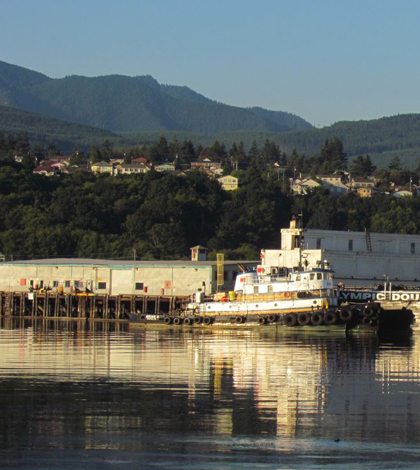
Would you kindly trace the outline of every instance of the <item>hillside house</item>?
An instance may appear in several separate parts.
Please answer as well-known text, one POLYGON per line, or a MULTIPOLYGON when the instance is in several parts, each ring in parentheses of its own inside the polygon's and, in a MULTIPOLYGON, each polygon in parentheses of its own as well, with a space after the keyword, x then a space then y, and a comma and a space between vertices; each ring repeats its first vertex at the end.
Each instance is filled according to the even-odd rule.
POLYGON ((171 172, 175 171, 175 164, 173 163, 166 163, 162 164, 154 166, 155 171, 163 173, 164 172, 171 172))
POLYGON ((316 177, 321 180, 321 184, 331 193, 329 194, 337 196, 347 193, 349 191, 349 187, 342 182, 342 175, 320 175, 316 177))
POLYGON ((311 178, 295 178, 297 179, 291 181, 291 190, 293 194, 307 194, 309 191, 321 186, 321 184, 313 179, 311 178))
POLYGON ((114 175, 116 171, 115 166, 111 163, 106 162, 104 161, 100 161, 102 162, 98 162, 91 165, 91 170, 93 173, 100 174, 105 173, 112 175, 114 175))
POLYGON ((218 178, 218 181, 221 185, 223 190, 228 191, 232 191, 238 189, 239 185, 239 181, 237 177, 231 175, 228 175, 218 178))
POLYGON ((38 174, 46 176, 53 176, 57 174, 59 174, 59 169, 52 166, 51 162, 46 162, 45 160, 42 164, 37 166, 33 171, 34 174, 38 174))
POLYGON ((356 190, 360 188, 374 188, 375 186, 375 181, 372 179, 356 177, 352 178, 351 177, 350 185, 353 190, 356 190))
POLYGON ((118 174, 143 174, 148 172, 152 170, 150 168, 148 165, 144 164, 123 164, 125 163, 116 166, 116 167, 118 174))
POLYGON ((206 170, 215 169, 221 169, 222 164, 219 162, 214 162, 208 158, 204 158, 204 159, 192 162, 191 163, 191 168, 194 169, 208 169, 206 170))

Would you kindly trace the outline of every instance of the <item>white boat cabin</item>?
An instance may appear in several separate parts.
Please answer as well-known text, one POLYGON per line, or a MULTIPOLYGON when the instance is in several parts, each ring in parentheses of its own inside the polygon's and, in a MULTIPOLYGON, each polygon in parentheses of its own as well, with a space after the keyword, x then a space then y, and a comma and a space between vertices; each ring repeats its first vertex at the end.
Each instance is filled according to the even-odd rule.
POLYGON ((289 270, 285 268, 280 268, 276 271, 265 274, 263 267, 258 267, 256 272, 242 273, 237 276, 234 289, 236 293, 251 294, 267 294, 281 292, 314 291, 333 289, 333 277, 331 271, 322 269, 306 270, 289 270))

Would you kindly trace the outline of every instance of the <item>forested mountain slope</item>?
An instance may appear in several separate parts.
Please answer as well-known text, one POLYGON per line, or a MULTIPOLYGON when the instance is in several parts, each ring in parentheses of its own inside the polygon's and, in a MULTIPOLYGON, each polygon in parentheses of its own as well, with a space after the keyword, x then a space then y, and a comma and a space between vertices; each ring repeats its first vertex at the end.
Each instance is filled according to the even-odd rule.
POLYGON ((160 84, 150 76, 132 77, 113 75, 98 77, 68 76, 61 79, 52 79, 41 74, 0 61, 0 105, 10 106, 40 114, 93 126, 113 131, 185 131, 212 134, 223 131, 248 130, 258 131, 281 132, 312 127, 309 123, 297 116, 279 111, 266 111, 258 109, 248 109, 226 105, 209 99, 187 88, 160 84))
POLYGON ((286 152, 296 149, 298 153, 303 153, 308 156, 316 154, 324 141, 336 137, 342 140, 346 153, 351 156, 370 154, 377 162, 381 155, 389 159, 396 155, 401 156, 401 161, 408 163, 414 159, 416 164, 420 155, 420 114, 406 114, 366 121, 345 121, 336 123, 331 126, 319 129, 312 129, 304 131, 279 135, 276 140, 286 152))
POLYGON ((83 148, 95 143, 101 143, 106 139, 112 139, 116 137, 114 133, 92 127, 64 121, 28 112, 5 106, 0 106, 0 131, 4 132, 17 134, 23 132, 27 132, 30 139, 33 143, 42 142, 46 145, 49 141, 54 140, 56 145, 63 151, 67 153, 71 152, 76 147, 83 148))

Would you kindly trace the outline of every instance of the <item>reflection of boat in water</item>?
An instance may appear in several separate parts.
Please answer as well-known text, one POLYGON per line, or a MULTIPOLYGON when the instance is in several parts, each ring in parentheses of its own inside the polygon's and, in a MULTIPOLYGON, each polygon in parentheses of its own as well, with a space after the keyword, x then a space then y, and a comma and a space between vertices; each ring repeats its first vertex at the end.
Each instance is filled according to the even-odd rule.
POLYGON ((200 290, 174 314, 142 314, 132 316, 131 321, 139 324, 156 323, 192 326, 229 325, 237 326, 258 325, 284 325, 290 327, 297 326, 346 325, 347 330, 357 325, 379 328, 391 326, 405 328, 412 323, 412 311, 393 311, 385 312, 378 303, 371 302, 360 305, 340 303, 338 295, 333 286, 333 276, 328 261, 324 259, 322 250, 306 250, 302 249, 303 231, 296 219, 291 222, 289 229, 282 230, 282 250, 262 250, 261 263, 253 272, 241 272, 236 279, 234 291, 219 293, 207 298, 200 290))

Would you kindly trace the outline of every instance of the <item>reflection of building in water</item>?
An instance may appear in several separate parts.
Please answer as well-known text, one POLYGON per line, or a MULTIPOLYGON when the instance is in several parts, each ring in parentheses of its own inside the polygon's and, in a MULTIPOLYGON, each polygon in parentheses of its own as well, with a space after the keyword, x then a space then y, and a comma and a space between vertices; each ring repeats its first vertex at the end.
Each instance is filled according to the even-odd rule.
MULTIPOLYGON (((274 434, 284 436, 316 436, 352 438, 372 437, 378 431, 397 439, 404 439, 410 432, 410 439, 420 440, 420 411, 413 402, 419 393, 420 359, 418 340, 411 347, 379 347, 375 338, 358 338, 349 341, 340 333, 320 333, 276 332, 269 329, 246 331, 223 330, 214 331, 146 329, 132 333, 125 331, 109 333, 71 329, 67 331, 49 331, 40 329, 0 330, 0 378, 12 374, 73 383, 96 380, 127 384, 138 392, 138 413, 122 417, 119 426, 143 427, 149 422, 165 424, 185 420, 185 425, 220 434, 274 434)), ((102 417, 87 418, 86 428, 99 427, 102 417)))

